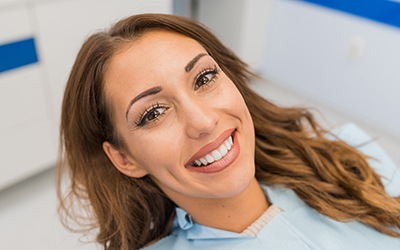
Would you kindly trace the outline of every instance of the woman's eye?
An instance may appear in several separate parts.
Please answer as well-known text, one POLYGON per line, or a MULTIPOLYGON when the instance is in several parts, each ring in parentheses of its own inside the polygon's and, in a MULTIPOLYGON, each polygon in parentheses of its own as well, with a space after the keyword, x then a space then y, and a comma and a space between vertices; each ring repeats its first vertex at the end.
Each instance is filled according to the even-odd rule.
POLYGON ((163 106, 156 105, 156 106, 144 112, 140 119, 136 124, 138 125, 136 126, 143 126, 150 122, 154 122, 158 120, 160 116, 162 116, 165 112, 168 109, 165 107, 161 107, 163 106))
POLYGON ((196 79, 194 84, 194 88, 197 89, 201 87, 210 83, 211 82, 216 80, 218 76, 218 71, 215 67, 214 69, 210 69, 205 71, 205 72, 200 73, 198 77, 196 79))

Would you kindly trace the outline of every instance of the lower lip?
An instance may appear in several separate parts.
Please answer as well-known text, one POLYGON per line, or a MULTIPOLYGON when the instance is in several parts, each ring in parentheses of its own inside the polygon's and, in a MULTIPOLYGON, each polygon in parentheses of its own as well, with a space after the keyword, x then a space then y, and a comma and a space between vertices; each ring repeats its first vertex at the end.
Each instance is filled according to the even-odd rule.
POLYGON ((187 166, 187 168, 191 171, 205 173, 216 173, 221 171, 230 166, 235 160, 238 156, 240 152, 240 146, 237 138, 237 134, 235 131, 233 140, 233 144, 231 148, 227 154, 221 159, 206 166, 200 167, 187 166))

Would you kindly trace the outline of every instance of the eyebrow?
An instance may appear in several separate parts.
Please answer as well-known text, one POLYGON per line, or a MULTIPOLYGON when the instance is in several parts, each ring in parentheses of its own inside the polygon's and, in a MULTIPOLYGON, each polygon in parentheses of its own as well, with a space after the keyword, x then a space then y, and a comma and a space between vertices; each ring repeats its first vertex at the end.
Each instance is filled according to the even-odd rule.
POLYGON ((207 53, 201 53, 199 54, 190 61, 185 67, 185 71, 188 72, 191 70, 200 58, 207 55, 207 53))
POLYGON ((129 104, 126 111, 126 118, 127 118, 129 111, 132 105, 139 100, 145 97, 152 95, 154 95, 162 91, 162 88, 159 86, 158 86, 146 90, 141 93, 132 99, 129 104))

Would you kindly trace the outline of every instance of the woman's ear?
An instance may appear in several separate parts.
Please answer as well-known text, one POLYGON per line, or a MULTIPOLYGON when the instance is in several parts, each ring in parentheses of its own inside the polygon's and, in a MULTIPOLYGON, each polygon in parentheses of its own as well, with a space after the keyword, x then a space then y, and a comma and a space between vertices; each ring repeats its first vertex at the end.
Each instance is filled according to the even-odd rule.
POLYGON ((107 142, 103 142, 102 146, 104 151, 110 160, 117 169, 124 174, 131 177, 135 178, 139 178, 143 177, 148 174, 148 172, 136 163, 130 156, 119 150, 113 147, 110 143, 106 141, 107 142))

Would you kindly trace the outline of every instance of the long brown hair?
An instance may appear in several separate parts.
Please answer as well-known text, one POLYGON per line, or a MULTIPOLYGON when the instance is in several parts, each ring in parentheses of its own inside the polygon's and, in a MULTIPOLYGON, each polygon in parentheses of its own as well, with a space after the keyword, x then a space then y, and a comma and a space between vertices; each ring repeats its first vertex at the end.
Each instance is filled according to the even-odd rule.
POLYGON ((60 154, 58 168, 58 194, 60 201, 60 210, 66 226, 71 226, 68 219, 73 219, 80 226, 87 225, 87 229, 98 228, 97 241, 107 249, 138 249, 169 234, 175 213, 175 206, 148 177, 137 179, 125 176, 114 167, 105 154, 102 148, 102 142, 108 141, 117 148, 123 148, 125 144, 119 137, 112 123, 112 113, 107 98, 104 93, 103 78, 112 55, 125 44, 133 41, 147 31, 154 29, 161 29, 182 34, 199 42, 215 60, 242 93, 254 121, 256 140, 255 162, 256 166, 256 178, 262 183, 270 185, 283 185, 294 190, 299 197, 317 211, 338 221, 357 220, 391 236, 400 237, 391 227, 400 228, 400 199, 390 197, 385 191, 379 176, 374 172, 366 161, 366 157, 340 140, 328 140, 324 138, 325 132, 318 124, 308 110, 300 108, 287 108, 279 107, 264 99, 250 89, 247 84, 253 76, 246 65, 203 26, 187 18, 160 14, 143 14, 129 17, 118 22, 109 30, 91 35, 82 46, 71 71, 65 91, 62 109, 60 154), (67 191, 62 190, 62 180, 66 169, 70 178, 67 191), (74 206, 80 200, 87 217, 82 217, 82 208, 76 213, 74 206))

